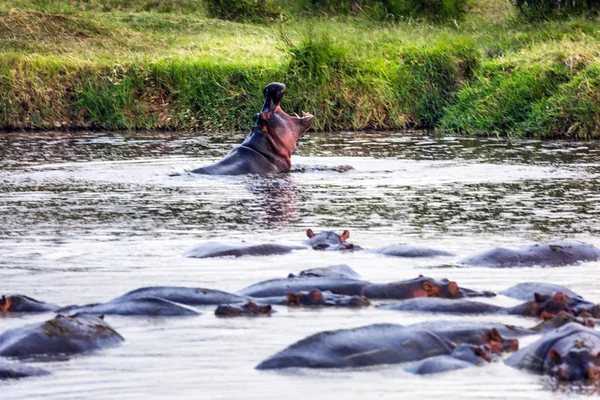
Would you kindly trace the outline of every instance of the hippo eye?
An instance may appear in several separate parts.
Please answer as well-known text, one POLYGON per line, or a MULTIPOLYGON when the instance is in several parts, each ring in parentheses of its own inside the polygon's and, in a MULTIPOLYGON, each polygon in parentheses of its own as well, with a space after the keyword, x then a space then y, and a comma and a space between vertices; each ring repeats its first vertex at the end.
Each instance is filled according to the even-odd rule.
POLYGON ((587 376, 589 380, 598 380, 600 377, 600 370, 599 372, 597 366, 590 364, 588 368, 587 376))

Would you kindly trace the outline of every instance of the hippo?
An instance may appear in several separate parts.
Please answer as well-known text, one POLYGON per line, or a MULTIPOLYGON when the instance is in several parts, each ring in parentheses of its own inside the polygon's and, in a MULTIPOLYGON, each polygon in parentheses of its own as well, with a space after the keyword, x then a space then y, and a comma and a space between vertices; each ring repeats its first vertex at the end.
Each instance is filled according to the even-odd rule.
POLYGON ((486 303, 472 301, 458 300, 453 300, 445 298, 414 298, 400 301, 395 303, 378 306, 378 308, 390 310, 411 311, 418 311, 461 314, 493 314, 516 315, 534 317, 539 317, 545 312, 553 315, 563 311, 573 314, 573 310, 570 308, 567 296, 563 293, 559 292, 550 297, 542 296, 536 293, 533 300, 513 307, 503 307, 486 303))
POLYGON ((369 282, 354 279, 342 278, 299 276, 289 277, 285 279, 273 279, 257 283, 239 291, 238 294, 258 298, 284 296, 291 293, 316 289, 323 291, 330 291, 336 294, 364 296, 369 299, 405 299, 417 297, 442 297, 453 298, 495 295, 490 292, 477 292, 470 289, 460 288, 457 284, 446 279, 437 280, 420 275, 417 279, 381 284, 373 284, 369 282))
POLYGON ((0 312, 4 313, 11 312, 46 312, 58 310, 60 307, 54 304, 43 302, 24 295, 9 295, 7 296, 3 295, 0 299, 0 312))
POLYGON ((254 174, 263 175, 276 173, 289 172, 291 165, 291 156, 299 137, 311 127, 314 116, 308 113, 303 113, 303 117, 291 117, 281 109, 280 104, 286 89, 285 84, 273 82, 266 86, 263 90, 265 101, 261 112, 254 116, 254 125, 251 129, 250 133, 240 146, 233 148, 225 158, 212 165, 195 169, 191 173, 214 175, 231 175, 254 174))
POLYGON ((112 315, 135 316, 196 316, 201 314, 200 312, 191 308, 171 301, 156 297, 137 297, 116 299, 105 303, 92 304, 81 306, 70 306, 57 310, 58 313, 85 313, 97 315, 112 315))
POLYGON ((317 268, 313 268, 306 270, 301 271, 297 276, 291 273, 288 276, 288 278, 302 277, 320 277, 339 278, 360 279, 360 275, 357 273, 346 264, 342 264, 338 265, 334 265, 326 267, 317 268))
POLYGON ((225 317, 248 316, 270 316, 273 311, 271 305, 258 305, 251 301, 250 301, 245 304, 229 304, 219 305, 215 311, 215 316, 225 317))
POLYGON ((368 252, 380 254, 388 256, 408 258, 419 258, 432 257, 449 256, 453 256, 454 254, 449 252, 432 248, 426 247, 406 245, 391 245, 380 248, 368 252))
POLYGON ((558 292, 562 292, 570 298, 584 300, 581 296, 568 288, 561 285, 539 282, 524 282, 513 286, 498 293, 505 296, 520 300, 530 300, 534 293, 537 293, 544 296, 551 296, 558 292))
POLYGON ((352 296, 334 294, 329 291, 321 291, 317 289, 314 289, 309 292, 288 293, 284 301, 278 304, 281 304, 291 306, 324 306, 343 307, 358 308, 370 306, 370 301, 365 297, 356 295, 352 296))
POLYGON ((247 287, 237 292, 237 295, 258 298, 287 296, 288 293, 293 293, 313 290, 316 289, 323 291, 330 291, 334 293, 352 296, 355 295, 360 295, 363 289, 369 282, 358 280, 345 278, 317 277, 292 277, 294 278, 273 279, 257 283, 247 287))
POLYGON ((50 372, 46 370, 39 368, 29 366, 21 363, 13 362, 9 362, 0 360, 0 380, 14 379, 27 377, 38 376, 45 376, 50 374, 50 372))
POLYGON ((514 249, 497 248, 477 254, 459 261, 459 264, 469 266, 476 266, 497 268, 543 266, 553 267, 571 265, 586 261, 595 261, 600 259, 600 250, 592 245, 576 241, 568 240, 561 240, 535 244, 514 249))
POLYGON ((344 241, 349 237, 349 231, 344 231, 341 235, 331 231, 324 231, 316 234, 309 228, 307 232, 308 239, 301 245, 285 245, 273 243, 253 244, 242 244, 232 245, 209 241, 201 244, 185 253, 185 257, 194 258, 238 257, 249 256, 264 256, 288 254, 296 250, 303 250, 307 249, 322 250, 339 251, 359 249, 360 248, 344 241))
POLYGON ((273 243, 253 244, 245 244, 231 245, 209 241, 202 244, 186 252, 184 257, 193 258, 205 258, 228 257, 259 256, 265 256, 287 254, 295 250, 302 250, 307 248, 304 246, 282 245, 273 243))
MULTIPOLYGON (((393 364, 419 360, 440 355, 450 355, 455 347, 465 343, 458 341, 452 342, 446 337, 426 329, 421 329, 394 324, 375 324, 356 328, 322 332, 310 336, 295 343, 259 364, 256 368, 260 370, 265 369, 276 369, 296 367, 313 368, 342 368, 361 367, 382 364, 393 364)), ((487 337, 484 333, 480 337, 487 337)), ((462 337, 468 340, 467 336, 462 337)))
POLYGON ((129 292, 111 301, 111 302, 142 298, 158 298, 181 304, 190 306, 215 305, 227 304, 244 302, 248 300, 246 297, 217 290, 201 288, 168 286, 157 286, 153 287, 146 287, 137 289, 129 292))
POLYGON ((260 370, 297 367, 312 368, 340 368, 361 367, 382 364, 392 364, 420 360, 424 358, 451 353, 453 349, 448 342, 437 335, 427 331, 407 328, 401 325, 389 324, 376 324, 357 328, 323 332, 312 335, 295 343, 259 364, 256 368, 260 370))
POLYGON ((484 365, 492 361, 498 359, 487 346, 479 346, 467 344, 463 344, 452 351, 451 355, 443 355, 427 358, 415 363, 404 369, 407 372, 420 375, 433 374, 468 368, 484 365))
POLYGON ((416 279, 380 284, 369 284, 364 287, 360 294, 370 299, 395 299, 399 300, 420 297, 460 298, 467 297, 486 296, 484 297, 496 296, 491 292, 478 292, 470 289, 460 288, 457 283, 446 279, 437 280, 420 275, 416 279))
POLYGON ((348 230, 343 231, 341 235, 331 231, 326 231, 315 234, 311 229, 307 229, 306 233, 309 239, 308 239, 303 243, 314 250, 331 250, 335 251, 346 250, 356 250, 360 249, 359 247, 346 242, 350 235, 348 230))
POLYGON ((76 354, 116 346, 125 339, 100 317, 90 314, 83 313, 70 316, 58 315, 52 319, 44 322, 30 324, 17 328, 7 330, 0 335, 0 356, 26 358, 41 355, 76 354))
POLYGON ((550 375, 560 381, 600 381, 600 333, 591 328, 574 323, 570 323, 562 327, 545 334, 542 338, 512 355, 505 361, 507 365, 521 369, 527 369, 540 374, 550 375))

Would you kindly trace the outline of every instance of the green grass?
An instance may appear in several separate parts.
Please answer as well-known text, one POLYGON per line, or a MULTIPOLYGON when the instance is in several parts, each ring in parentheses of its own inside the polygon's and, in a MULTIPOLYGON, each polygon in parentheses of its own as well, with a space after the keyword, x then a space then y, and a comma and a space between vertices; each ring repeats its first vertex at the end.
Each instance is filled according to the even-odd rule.
POLYGON ((331 17, 288 13, 283 20, 260 23, 237 23, 208 18, 202 2, 189 0, 144 1, 140 0, 80 1, 52 0, 9 0, 0 4, 0 127, 5 128, 199 129, 205 131, 247 130, 262 101, 262 87, 272 81, 286 82, 289 92, 282 105, 288 112, 310 111, 315 115, 315 129, 338 130, 428 128, 472 134, 502 134, 544 137, 590 138, 600 136, 600 62, 600 25, 596 19, 577 18, 534 24, 522 22, 508 1, 473 0, 465 20, 439 24, 407 19, 394 22, 381 22, 361 13, 331 17))

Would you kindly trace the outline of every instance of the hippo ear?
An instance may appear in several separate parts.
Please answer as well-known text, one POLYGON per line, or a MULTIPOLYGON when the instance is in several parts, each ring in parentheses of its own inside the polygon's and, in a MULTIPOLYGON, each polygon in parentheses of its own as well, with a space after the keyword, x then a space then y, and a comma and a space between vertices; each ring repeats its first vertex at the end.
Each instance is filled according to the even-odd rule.
POLYGON ((10 299, 8 299, 4 294, 0 300, 0 312, 7 312, 10 310, 12 303, 10 299))
POLYGON ((344 230, 342 234, 340 235, 339 236, 341 242, 343 242, 349 238, 350 234, 348 230, 344 230))
POLYGON ((493 341, 503 341, 503 339, 499 332, 496 328, 492 328, 489 334, 489 339, 493 341))
POLYGON ((310 238, 311 238, 315 236, 315 233, 311 230, 313 229, 308 229, 307 228, 306 233, 309 239, 310 238))
POLYGON ((105 317, 105 316, 106 315, 98 315, 98 318, 102 319, 103 321, 105 317))
POLYGON ((422 287, 425 291, 430 292, 434 290, 434 286, 431 282, 427 281, 424 281, 422 285, 422 287))
POLYGON ((535 294, 534 292, 534 298, 535 302, 540 303, 542 303, 546 301, 546 297, 536 292, 535 294))
POLYGON ((549 353, 549 356, 552 361, 556 364, 560 364, 562 360, 562 356, 561 355, 556 349, 552 349, 549 353))

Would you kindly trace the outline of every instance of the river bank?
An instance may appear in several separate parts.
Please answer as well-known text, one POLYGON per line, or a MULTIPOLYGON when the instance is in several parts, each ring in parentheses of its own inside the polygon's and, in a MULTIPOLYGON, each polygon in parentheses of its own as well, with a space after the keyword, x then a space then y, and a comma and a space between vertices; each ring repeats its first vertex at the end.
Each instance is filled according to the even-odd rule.
POLYGON ((261 87, 272 81, 285 82, 289 93, 282 105, 287 112, 309 111, 315 115, 315 130, 347 130, 425 128, 469 134, 492 134, 523 135, 544 138, 595 138, 600 133, 600 62, 600 29, 597 20, 580 18, 535 24, 520 22, 509 2, 474 1, 465 21, 445 26, 413 21, 382 23, 363 18, 300 18, 262 24, 228 22, 207 18, 201 9, 186 7, 168 9, 104 8, 74 9, 69 3, 12 0, 0 5, 0 128, 7 129, 184 129, 216 132, 247 130, 262 101, 261 87))

